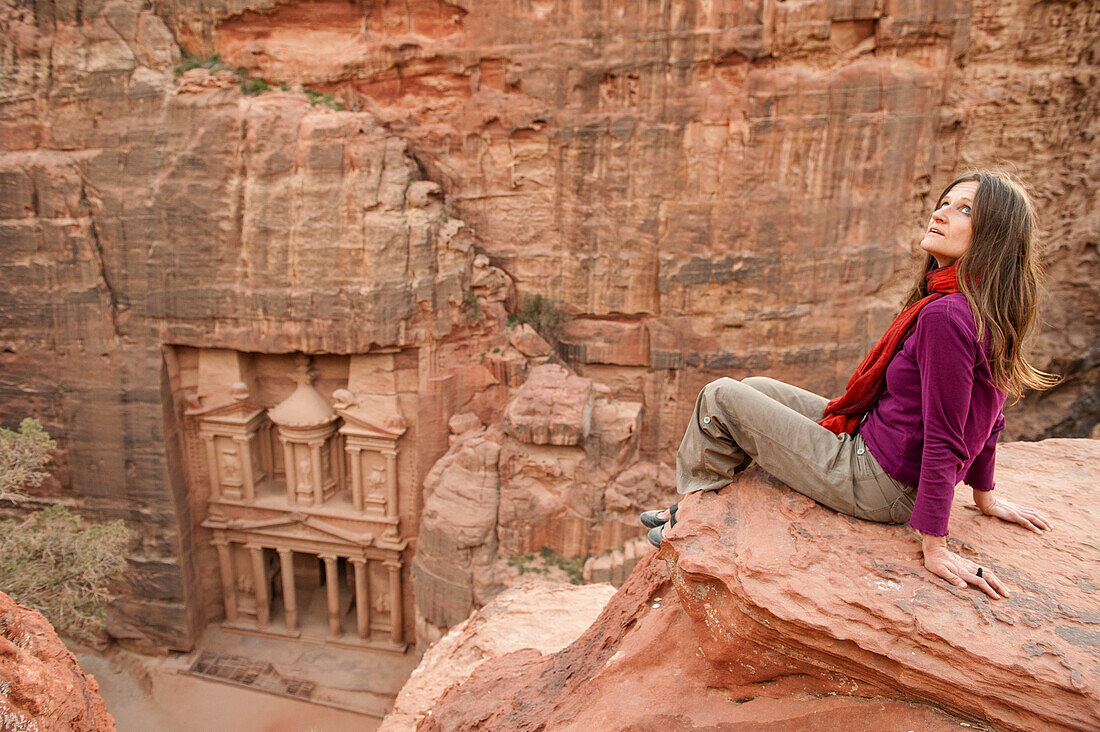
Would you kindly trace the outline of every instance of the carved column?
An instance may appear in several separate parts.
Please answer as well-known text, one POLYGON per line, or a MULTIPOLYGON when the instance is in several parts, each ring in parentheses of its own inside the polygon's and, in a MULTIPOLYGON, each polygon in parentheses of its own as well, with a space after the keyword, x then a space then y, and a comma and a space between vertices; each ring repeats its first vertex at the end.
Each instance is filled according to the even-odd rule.
POLYGON ((263 555, 263 548, 254 544, 246 544, 251 556, 257 616, 257 623, 261 628, 266 626, 269 621, 269 597, 263 555))
POLYGON ((215 440, 212 435, 203 435, 203 440, 205 443, 210 477, 211 499, 217 499, 221 497, 219 472, 215 440))
POLYGON ((312 463, 314 498, 315 504, 319 506, 324 503, 324 492, 323 475, 321 461, 321 441, 311 441, 309 445, 312 457, 312 463))
POLYGON ((324 561, 326 573, 326 588, 329 620, 330 634, 334 637, 339 637, 341 633, 339 599, 339 586, 337 566, 337 557, 330 555, 319 555, 324 561))
POLYGON ((244 492, 244 498, 252 501, 255 497, 254 477, 252 467, 252 458, 250 444, 250 440, 246 437, 236 437, 235 441, 241 462, 242 475, 244 492))
POLYGON ((396 452, 385 452, 386 465, 387 483, 386 506, 386 516, 392 518, 396 518, 398 513, 397 506, 398 497, 397 486, 397 477, 396 452))
POLYGON ((346 487, 346 483, 345 462, 343 458, 344 446, 344 438, 338 431, 334 436, 330 447, 329 454, 333 473, 336 479, 336 485, 335 492, 339 492, 346 487))
POLYGON ((353 509, 359 512, 363 511, 363 492, 362 479, 361 450, 357 448, 349 447, 347 452, 350 456, 353 509))
POLYGON ((357 630, 358 636, 363 639, 368 639, 370 634, 369 621, 369 582, 367 570, 367 560, 363 558, 351 558, 350 560, 354 566, 357 630))
POLYGON ((236 584, 230 546, 228 540, 223 537, 217 537, 212 541, 217 551, 223 592, 223 596, 226 620, 233 623, 237 620, 237 605, 236 584))
POLYGON ((288 631, 296 631, 298 624, 298 612, 296 604, 296 592, 293 563, 293 550, 286 548, 277 548, 280 560, 280 564, 286 625, 288 631))
POLYGON ((403 643, 403 601, 401 589, 401 562, 397 560, 385 560, 383 563, 389 573, 390 610, 391 624, 391 638, 394 643, 403 643))
POLYGON ((287 498, 289 505, 297 505, 295 472, 296 468, 294 458, 294 448, 292 444, 285 439, 280 437, 284 450, 284 469, 286 481, 287 498))

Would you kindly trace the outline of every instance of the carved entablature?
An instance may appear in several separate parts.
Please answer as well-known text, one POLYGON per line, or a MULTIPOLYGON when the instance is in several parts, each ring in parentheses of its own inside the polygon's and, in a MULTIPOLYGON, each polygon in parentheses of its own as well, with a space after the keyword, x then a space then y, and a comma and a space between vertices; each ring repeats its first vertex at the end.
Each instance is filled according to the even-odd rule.
POLYGON ((249 519, 212 515, 202 524, 214 533, 213 543, 218 553, 226 620, 228 628, 281 636, 299 637, 304 631, 302 613, 317 605, 312 597, 322 595, 327 617, 327 641, 347 645, 362 645, 399 652, 405 651, 401 552, 408 546, 406 541, 391 543, 385 538, 339 526, 334 522, 301 512, 283 512, 277 516, 249 519), (354 618, 355 633, 345 632, 349 616, 354 618))
POLYGON ((384 519, 391 524, 396 538, 398 507, 397 441, 408 429, 393 397, 370 395, 354 395, 349 390, 342 389, 334 393, 337 412, 345 421, 338 431, 343 435, 350 478, 353 508, 371 518, 384 519))
POLYGON ((309 506, 322 504, 342 488, 344 482, 343 463, 336 426, 338 416, 331 406, 313 386, 308 356, 299 355, 295 378, 299 385, 288 398, 269 411, 269 418, 278 426, 278 436, 283 448, 288 504, 309 506))

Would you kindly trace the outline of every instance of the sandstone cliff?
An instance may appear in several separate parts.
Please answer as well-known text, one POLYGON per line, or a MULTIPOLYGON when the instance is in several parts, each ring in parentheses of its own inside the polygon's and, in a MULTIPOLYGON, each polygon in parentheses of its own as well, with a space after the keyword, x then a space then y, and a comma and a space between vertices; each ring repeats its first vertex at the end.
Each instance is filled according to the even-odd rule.
MULTIPOLYGON (((214 556, 202 524, 206 486, 186 451, 177 348, 217 348, 257 354, 347 355, 398 351, 410 425, 402 446, 405 491, 416 493, 447 446, 449 418, 468 412, 494 424, 522 380, 522 357, 502 329, 512 290, 549 296, 575 317, 560 346, 580 377, 609 385, 613 399, 642 405, 635 449, 652 466, 671 457, 698 388, 716 375, 771 374, 831 395, 891 319, 933 190, 957 168, 1009 160, 1037 190, 1053 277, 1038 362, 1068 375, 1064 386, 1012 408, 1009 436, 1084 435, 1096 424, 1100 326, 1096 44, 1097 12, 1092 3, 976 0, 888 2, 733 1, 639 8, 561 3, 388 2, 239 0, 50 0, 0 3, 0 284, 0 421, 37 415, 62 446, 42 501, 71 500, 90 518, 124 518, 136 536, 128 573, 107 618, 111 633, 162 647, 190 648, 204 624, 221 617, 214 556)), ((514 521, 509 536, 519 545, 555 533, 549 525, 514 521)), ((411 557, 422 507, 417 497, 401 507, 411 557)), ((505 459, 505 473, 524 480, 542 467, 505 459)), ((613 507, 639 486, 619 480, 604 499, 613 507)), ((595 503, 568 525, 589 527, 595 503)), ((536 506, 547 519, 559 516, 552 502, 536 506)), ((661 476, 655 466, 624 475, 661 476)))
POLYGON ((607 398, 608 387, 579 376, 559 363, 536 364, 504 408, 501 422, 484 426, 476 420, 452 419, 457 434, 448 452, 434 465, 425 482, 423 510, 413 568, 418 640, 425 645, 487 603, 506 586, 525 579, 515 571, 518 562, 536 561, 533 555, 542 552, 580 562, 583 557, 617 548, 636 533, 636 514, 651 505, 665 505, 674 495, 672 468, 638 460, 640 404, 607 398))
POLYGON ((16 732, 45 732, 49 730, 70 730, 74 732, 109 732, 115 729, 114 719, 107 711, 95 679, 81 670, 74 655, 64 646, 47 620, 39 612, 15 603, 9 596, 0 591, 0 729, 16 732))
POLYGON ((996 602, 973 590, 959 590, 929 575, 920 566, 920 551, 907 528, 860 522, 819 506, 753 468, 721 492, 687 497, 681 504, 681 519, 660 550, 639 565, 594 624, 574 643, 554 655, 524 649, 483 662, 464 683, 451 686, 422 718, 417 729, 704 729, 720 725, 732 729, 958 729, 960 725, 1001 729, 1093 729, 1100 725, 1100 647, 1095 638, 1100 609, 1094 575, 1100 559, 1093 533, 1098 516, 1093 495, 1100 472, 1100 441, 1050 440, 1039 443, 1010 443, 999 448, 999 491, 1042 507, 1056 528, 1042 537, 977 513, 960 494, 953 508, 952 547, 996 571, 1010 586, 1012 597, 996 602))

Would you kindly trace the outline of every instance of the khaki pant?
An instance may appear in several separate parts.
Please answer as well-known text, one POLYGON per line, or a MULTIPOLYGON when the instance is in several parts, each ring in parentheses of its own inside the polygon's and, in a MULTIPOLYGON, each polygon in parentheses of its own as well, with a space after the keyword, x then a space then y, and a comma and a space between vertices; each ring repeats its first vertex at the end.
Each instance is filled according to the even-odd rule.
POLYGON ((739 381, 724 377, 702 388, 677 455, 677 484, 679 493, 719 489, 730 483, 734 475, 755 460, 764 470, 802 494, 837 511, 866 520, 889 523, 905 523, 913 511, 915 490, 886 475, 858 435, 837 435, 816 423, 823 415, 826 398, 770 378, 752 377, 739 381))

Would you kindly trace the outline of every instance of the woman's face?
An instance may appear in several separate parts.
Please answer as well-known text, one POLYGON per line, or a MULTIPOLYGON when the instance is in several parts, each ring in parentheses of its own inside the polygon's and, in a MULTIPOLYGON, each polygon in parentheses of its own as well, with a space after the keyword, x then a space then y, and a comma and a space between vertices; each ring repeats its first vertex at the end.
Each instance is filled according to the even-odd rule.
POLYGON ((971 217, 973 201, 979 186, 979 181, 964 181, 953 186, 945 195, 939 208, 933 212, 926 232, 920 243, 920 247, 936 259, 938 266, 943 267, 954 263, 970 248, 973 234, 971 217))

